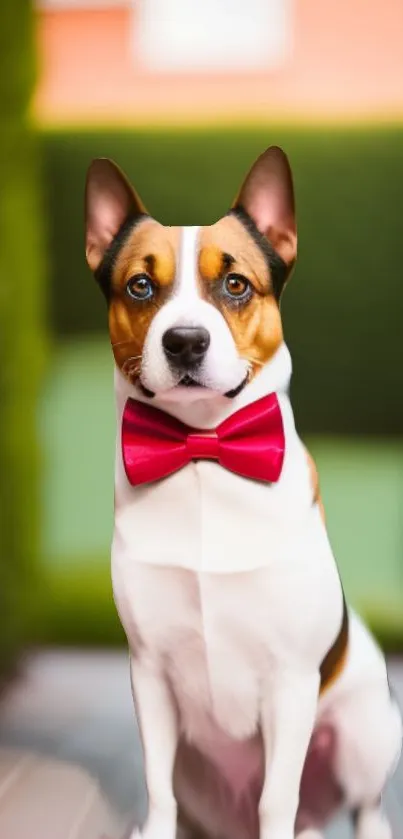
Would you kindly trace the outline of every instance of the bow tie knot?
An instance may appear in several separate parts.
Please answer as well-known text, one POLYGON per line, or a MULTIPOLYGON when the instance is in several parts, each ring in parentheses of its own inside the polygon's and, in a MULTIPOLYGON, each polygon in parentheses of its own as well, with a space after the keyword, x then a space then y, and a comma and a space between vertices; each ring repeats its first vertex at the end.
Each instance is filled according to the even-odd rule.
POLYGON ((218 460, 219 454, 219 439, 217 433, 215 431, 202 433, 190 432, 186 438, 186 446, 189 456, 192 460, 203 459, 209 459, 218 460))
POLYGON ((124 411, 122 423, 122 453, 124 466, 129 482, 134 486, 149 483, 164 478, 196 460, 214 460, 226 469, 246 478, 274 483, 280 478, 284 458, 285 440, 281 411, 276 394, 270 394, 240 409, 214 429, 206 431, 191 428, 159 410, 132 399, 128 399, 124 411))

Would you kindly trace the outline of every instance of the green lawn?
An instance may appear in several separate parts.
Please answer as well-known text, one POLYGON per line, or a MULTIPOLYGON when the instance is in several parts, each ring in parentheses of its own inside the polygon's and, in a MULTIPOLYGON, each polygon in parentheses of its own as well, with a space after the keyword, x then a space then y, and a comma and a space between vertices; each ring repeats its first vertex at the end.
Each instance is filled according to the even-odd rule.
MULTIPOLYGON (((42 629, 44 639, 70 643, 114 643, 122 637, 115 615, 110 586, 108 558, 113 519, 113 470, 115 427, 111 352, 107 336, 86 341, 76 341, 60 346, 53 358, 41 404, 39 420, 44 460, 42 492, 43 529, 43 552, 49 587, 42 629)), ((403 440, 314 436, 306 440, 318 463, 330 534, 348 596, 368 617, 378 633, 391 644, 398 636, 403 646, 403 440)))

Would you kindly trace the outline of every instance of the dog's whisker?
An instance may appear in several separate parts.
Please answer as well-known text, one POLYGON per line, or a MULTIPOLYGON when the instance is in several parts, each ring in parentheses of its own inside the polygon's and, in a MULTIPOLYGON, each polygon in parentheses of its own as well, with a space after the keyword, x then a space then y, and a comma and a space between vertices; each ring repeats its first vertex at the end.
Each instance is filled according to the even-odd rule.
POLYGON ((111 344, 112 348, 115 348, 121 346, 129 345, 134 343, 134 339, 126 339, 128 340, 113 342, 111 344))
POLYGON ((262 367, 264 366, 265 362, 259 359, 255 358, 251 356, 245 356, 245 360, 251 365, 256 365, 262 367))
POLYGON ((131 356, 126 359, 123 364, 122 367, 123 370, 130 366, 136 366, 140 367, 141 365, 142 359, 142 355, 137 355, 139 356, 131 356))
POLYGON ((122 366, 122 371, 129 379, 133 380, 138 378, 140 374, 141 369, 142 355, 137 356, 131 356, 127 359, 125 361, 122 366))

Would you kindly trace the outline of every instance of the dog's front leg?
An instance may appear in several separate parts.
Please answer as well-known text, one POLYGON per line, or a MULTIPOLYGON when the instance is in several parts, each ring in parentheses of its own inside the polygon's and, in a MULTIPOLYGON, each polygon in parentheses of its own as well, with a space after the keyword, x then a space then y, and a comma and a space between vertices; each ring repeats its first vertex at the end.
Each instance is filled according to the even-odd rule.
POLYGON ((261 721, 262 733, 265 750, 265 778, 259 806, 260 839, 294 839, 295 822, 299 801, 299 791, 303 768, 314 725, 317 707, 320 679, 319 673, 315 671, 308 672, 295 669, 278 671, 262 703, 261 721))
POLYGON ((177 715, 163 675, 155 665, 141 656, 137 658, 131 657, 131 673, 132 689, 143 748, 145 774, 148 797, 148 815, 140 835, 138 830, 133 833, 132 839, 140 836, 144 839, 175 839, 177 822, 177 809, 173 791, 173 773, 178 737, 177 715))

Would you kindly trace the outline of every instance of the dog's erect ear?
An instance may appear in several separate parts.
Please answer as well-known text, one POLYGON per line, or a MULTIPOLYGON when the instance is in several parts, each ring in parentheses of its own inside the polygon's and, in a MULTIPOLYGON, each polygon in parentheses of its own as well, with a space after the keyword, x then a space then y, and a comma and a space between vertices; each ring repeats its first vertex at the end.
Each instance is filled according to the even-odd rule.
POLYGON ((286 264, 291 268, 296 258, 297 250, 297 232, 296 227, 293 182, 291 170, 286 154, 278 147, 273 146, 267 149, 257 160, 248 174, 234 203, 233 208, 241 208, 249 215, 260 232, 267 238, 286 264))
POLYGON ((91 270, 95 271, 99 266, 106 250, 126 220, 137 215, 147 213, 141 201, 117 165, 107 158, 94 159, 88 170, 86 182, 85 197, 86 231, 86 259, 91 270))

